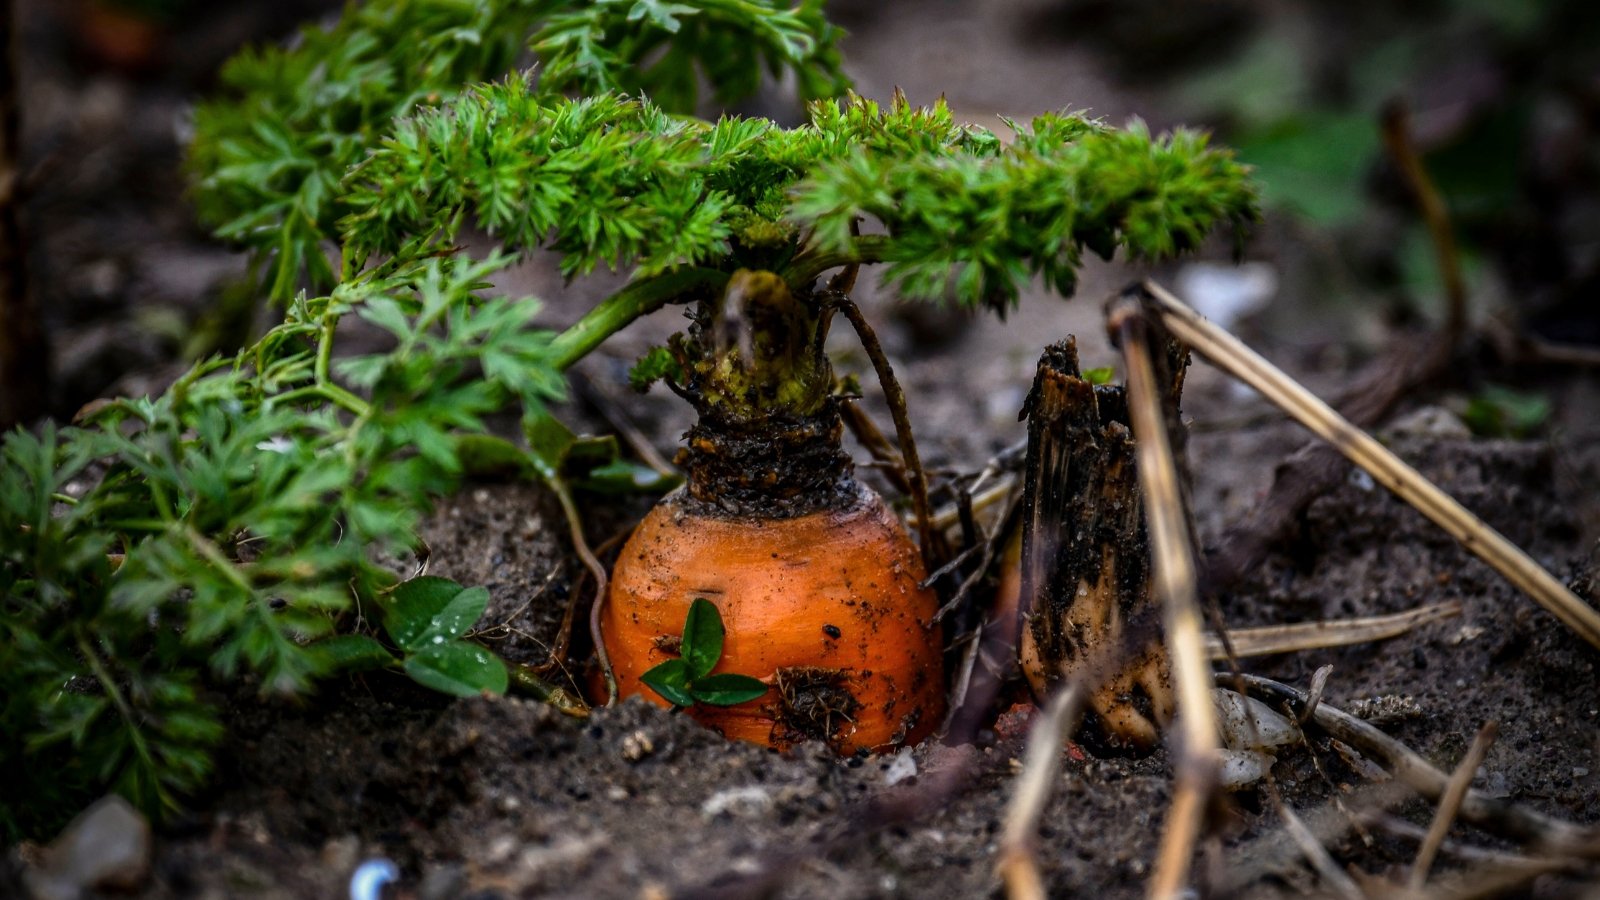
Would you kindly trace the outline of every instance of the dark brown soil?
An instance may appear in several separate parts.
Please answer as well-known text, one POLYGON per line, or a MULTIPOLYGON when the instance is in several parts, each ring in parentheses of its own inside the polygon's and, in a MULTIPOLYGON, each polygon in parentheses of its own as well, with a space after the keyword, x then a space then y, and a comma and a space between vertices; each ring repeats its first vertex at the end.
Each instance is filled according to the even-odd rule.
MULTIPOLYGON (((828 842, 860 824, 860 803, 885 794, 893 757, 841 760, 817 743, 784 754, 727 742, 683 717, 634 701, 581 722, 517 697, 449 703, 387 675, 332 688, 302 708, 239 705, 215 793, 162 836, 151 897, 336 897, 359 861, 380 855, 399 863, 406 884, 425 897, 697 895, 722 886, 743 894, 757 875, 779 865, 777 897, 980 896, 994 892, 994 849, 1022 749, 1015 714, 973 746, 950 748, 931 742, 910 752, 920 774, 896 789, 914 791, 944 765, 973 764, 976 772, 927 817, 830 846, 828 842)), ((1348 709, 1389 706, 1384 728, 1444 768, 1452 768, 1483 721, 1498 720, 1501 733, 1475 783, 1481 789, 1575 821, 1600 822, 1600 683, 1596 654, 1413 512, 1381 492, 1353 482, 1313 505, 1301 546, 1276 558, 1221 606, 1232 625, 1376 614, 1449 598, 1464 600, 1465 614, 1380 645, 1247 662, 1244 670, 1300 683, 1320 664, 1335 665, 1326 701, 1348 709)), ((429 530, 433 571, 490 585, 495 598, 487 622, 509 621, 516 634, 500 647, 508 656, 536 663, 559 615, 564 552, 551 503, 531 487, 481 486, 445 505, 429 530)), ((1138 896, 1143 888, 1172 786, 1167 753, 1139 760, 1071 758, 1043 820, 1041 858, 1051 890, 1138 896)), ((1405 456, 1562 574, 1588 566, 1574 511, 1551 487, 1555 447, 1546 443, 1407 439, 1396 444, 1405 456)), ((1319 741, 1315 752, 1331 786, 1303 748, 1285 752, 1274 772, 1290 803, 1313 808, 1365 780, 1341 755, 1319 741)), ((1234 794, 1224 826, 1223 866, 1261 863, 1261 847, 1282 829, 1258 788, 1234 794)), ((1369 847, 1353 837, 1332 847, 1340 859, 1377 874, 1409 863, 1415 845, 1380 834, 1369 847)), ((1313 886, 1293 856, 1279 853, 1252 893, 1275 894, 1313 886)), ((1195 440, 1203 496, 1220 490, 1206 455, 1239 437, 1195 440)), ((1226 472, 1258 473, 1273 461, 1234 455, 1226 472)), ((1397 812, 1424 826, 1432 808, 1414 801, 1397 812)), ((1502 845, 1464 826, 1455 835, 1463 844, 1502 845)), ((1541 892, 1556 896, 1572 883, 1551 881, 1541 892)))
MULTIPOLYGON (((1028 707, 1007 710, 969 746, 923 745, 909 752, 919 774, 890 787, 906 763, 893 757, 840 760, 816 743, 783 754, 727 742, 684 717, 635 701, 579 721, 518 697, 450 702, 396 676, 374 675, 330 687, 301 706, 262 705, 241 691, 213 790, 159 832, 148 898, 343 898, 352 870, 378 856, 400 865, 403 895, 422 898, 707 896, 748 894, 766 884, 777 897, 996 896, 995 849, 1021 756, 1028 707), (875 830, 862 829, 864 802, 934 790, 950 766, 974 773, 915 820, 875 830)), ((1600 824, 1600 656, 1415 512, 1355 477, 1313 505, 1295 539, 1217 603, 1230 627, 1387 613, 1458 598, 1465 612, 1382 644, 1244 662, 1244 670, 1303 685, 1318 666, 1333 664, 1327 703, 1384 712, 1383 728, 1449 770, 1485 720, 1497 720, 1501 732, 1474 784, 1482 790, 1573 821, 1600 824)), ((173 122, 234 34, 273 30, 217 18, 206 61, 153 81, 61 63, 43 51, 30 76, 49 90, 29 100, 34 155, 57 167, 34 202, 32 223, 52 255, 35 268, 58 340, 56 405, 65 410, 109 388, 141 391, 163 380, 177 340, 244 265, 203 238, 182 210, 173 122), (122 131, 136 146, 95 155, 83 151, 122 131), (87 216, 99 196, 105 215, 87 216)), ((1110 364, 1097 301, 1143 271, 1093 264, 1073 305, 1031 295, 1008 323, 900 311, 868 286, 858 298, 876 322, 906 388, 924 458, 934 468, 972 470, 1024 433, 1015 419, 1041 347, 1076 332, 1087 368, 1110 364)), ((1521 442, 1471 439, 1452 427, 1389 433, 1394 449, 1582 592, 1600 593, 1600 377, 1562 370, 1540 385, 1559 410, 1545 437, 1521 442)), ((855 8, 851 52, 862 92, 883 98, 896 83, 922 102, 948 89, 959 114, 975 119, 1081 104, 1118 119, 1135 105, 1163 121, 1157 101, 1115 89, 1102 68, 1049 42, 1018 41, 1008 3, 892 7, 893 27, 855 8)), ((533 485, 477 484, 443 503, 426 530, 430 572, 491 589, 483 636, 510 660, 542 664, 581 574, 558 505, 533 485)), ((1144 759, 1069 758, 1044 816, 1037 846, 1051 894, 1142 895, 1173 786, 1169 756, 1161 749, 1144 759)), ((1197 521, 1208 545, 1262 497, 1277 462, 1304 441, 1200 364, 1187 386, 1197 521)), ((1242 892, 1274 897, 1316 889, 1259 787, 1235 794, 1217 821, 1222 839, 1199 866, 1215 878, 1243 878, 1242 892)), ((1370 773, 1324 741, 1282 752, 1274 773, 1288 803, 1304 811, 1359 794, 1370 773)), ((1263 345, 1325 395, 1350 374, 1347 360, 1303 351, 1331 343, 1311 325, 1280 326, 1263 345)), ((1380 876, 1405 871, 1417 843, 1380 830, 1331 845, 1338 861, 1380 876)), ((607 386, 650 339, 681 324, 670 312, 627 332, 582 369, 607 386)), ((689 420, 670 396, 625 399, 654 446, 670 456, 689 420)), ((589 497, 582 500, 591 541, 611 539, 642 513, 644 501, 589 497)), ((531 265, 524 279, 548 299, 551 322, 570 321, 583 304, 544 268, 531 265)), ((1488 835, 1460 825, 1438 868, 1460 870, 1465 846, 1509 849, 1488 835)), ((873 382, 860 350, 838 343, 837 366, 873 382)), ((1579 878, 1535 881, 1538 896, 1577 895, 1579 878)), ((1432 807, 1410 800, 1392 812, 1425 828, 1432 807)), ((1272 321, 1293 322, 1310 304, 1281 297, 1272 321)), ((573 421, 603 428, 592 408, 573 408, 573 421)), ((1460 401, 1450 392, 1419 397, 1409 406, 1460 401)), ((876 393, 865 404, 886 423, 876 393)))

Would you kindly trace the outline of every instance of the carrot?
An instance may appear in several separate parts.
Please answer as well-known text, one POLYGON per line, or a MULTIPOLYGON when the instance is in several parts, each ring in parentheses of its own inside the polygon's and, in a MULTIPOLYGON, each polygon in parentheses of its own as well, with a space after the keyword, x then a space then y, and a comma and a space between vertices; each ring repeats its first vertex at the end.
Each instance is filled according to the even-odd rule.
POLYGON ((933 591, 918 586, 925 574, 918 550, 880 496, 854 479, 850 460, 840 447, 841 428, 831 371, 815 336, 827 314, 817 297, 794 297, 776 275, 743 271, 734 275, 717 321, 708 321, 674 348, 688 364, 672 387, 695 405, 701 416, 678 459, 687 468, 688 483, 658 504, 633 532, 615 564, 600 629, 622 696, 638 695, 669 705, 640 680, 645 671, 674 656, 690 604, 699 597, 716 605, 727 633, 716 671, 753 676, 770 686, 765 696, 733 707, 694 705, 688 714, 729 737, 784 747, 805 740, 823 741, 842 753, 881 751, 922 739, 943 719, 944 691, 940 634, 927 626, 939 606, 933 591))

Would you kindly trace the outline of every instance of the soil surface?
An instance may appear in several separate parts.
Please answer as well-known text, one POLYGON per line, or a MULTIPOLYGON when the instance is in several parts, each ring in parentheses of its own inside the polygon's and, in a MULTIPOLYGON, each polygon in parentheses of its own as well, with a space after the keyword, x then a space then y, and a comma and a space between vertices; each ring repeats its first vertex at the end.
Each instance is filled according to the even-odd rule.
MULTIPOLYGON (((1033 709, 1023 690, 1008 690, 972 744, 927 743, 894 756, 841 759, 810 743, 783 754, 725 740, 684 717, 635 700, 579 720, 518 696, 452 702, 382 673, 331 686, 298 706, 263 704, 241 688, 213 788, 184 817, 160 827, 144 898, 342 898, 358 865, 385 858, 399 866, 398 896, 425 898, 739 896, 864 898, 996 896, 996 850, 1033 709)), ((1573 822, 1600 823, 1600 655, 1417 513, 1357 474, 1312 503, 1297 534, 1215 604, 1229 627, 1378 615, 1458 599, 1463 612, 1384 643, 1242 661, 1242 669, 1304 687, 1319 666, 1333 665, 1324 702, 1363 714, 1448 772, 1487 720, 1500 732, 1473 784, 1485 792, 1573 822)), ((174 123, 209 67, 155 76, 64 67, 36 51, 30 77, 54 94, 27 104, 36 154, 76 173, 35 203, 33 223, 57 261, 39 269, 58 342, 58 405, 67 410, 100 392, 162 384, 180 336, 244 263, 206 240, 182 211, 174 123), (81 221, 99 165, 165 173, 138 193, 111 195, 105 217, 81 221), (75 154, 137 120, 132 149, 75 154)), ((1411 399, 1380 433, 1398 453, 1594 602, 1600 589, 1600 377, 1561 369, 1539 383, 1557 411, 1536 439, 1475 439, 1456 416, 1474 376, 1411 399)), ((1086 368, 1111 364, 1098 301, 1148 271, 1100 262, 1087 268, 1076 302, 1029 295, 1007 323, 899 307, 868 285, 861 296, 905 385, 923 457, 932 470, 972 472, 1024 435, 1016 416, 1043 345, 1076 333, 1086 368)), ((958 113, 977 121, 1085 104, 1115 118, 1136 107, 1159 124, 1170 116, 1160 98, 1122 89, 1092 58, 1018 31, 1017 4, 851 6, 842 12, 861 93, 884 98, 896 84, 922 102, 947 89, 958 113)), ((485 482, 443 502, 425 531, 428 571, 491 590, 482 636, 509 660, 545 663, 570 598, 586 589, 558 504, 537 486, 485 482)), ((1039 860, 1051 895, 1141 896, 1173 791, 1172 755, 1164 748, 1143 759, 1095 759, 1070 746, 1038 834, 1039 860)), ((1277 465, 1308 437, 1200 363, 1186 389, 1196 522, 1207 548, 1261 500, 1277 465)), ((1260 784, 1229 795, 1198 869, 1231 894, 1277 896, 1319 889, 1260 784)), ((623 414, 669 459, 690 415, 665 391, 638 398, 617 387, 628 363, 680 320, 670 310, 632 328, 579 368, 606 403, 575 403, 566 413, 573 424, 598 431, 623 414)), ((1283 295, 1244 330, 1266 353, 1327 396, 1357 368, 1312 302, 1283 295)), ((1272 774, 1285 802, 1308 816, 1369 800, 1376 773, 1361 757, 1321 737, 1280 751, 1272 774)), ((1329 839, 1335 859, 1370 874, 1403 879, 1434 808, 1404 795, 1388 805, 1389 823, 1329 839)), ((549 266, 531 262, 507 287, 541 294, 552 325, 571 321, 597 287, 564 290, 549 266)), ((582 498, 589 538, 598 545, 625 534, 650 498, 582 498)), ((1459 824, 1435 868, 1448 876, 1516 847, 1459 824)), ((864 405, 892 433, 864 355, 838 338, 837 365, 869 385, 864 405)), ((1577 896, 1593 869, 1532 881, 1535 896, 1577 896)), ((212 20, 217 45, 278 26, 212 20)), ((1246 256, 1273 261, 1280 250, 1262 238, 1246 256)), ((4 866, 25 867, 30 848, 12 848, 4 866)), ((581 685, 582 671, 557 671, 552 677, 581 685)), ((34 25, 54 41, 62 22, 34 25)))

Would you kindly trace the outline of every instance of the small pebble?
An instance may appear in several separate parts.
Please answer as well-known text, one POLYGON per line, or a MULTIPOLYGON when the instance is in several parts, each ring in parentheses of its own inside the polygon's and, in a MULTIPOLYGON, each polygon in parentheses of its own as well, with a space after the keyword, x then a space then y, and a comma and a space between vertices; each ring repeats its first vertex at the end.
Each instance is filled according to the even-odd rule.
POLYGON ((653 742, 648 733, 643 730, 637 730, 625 737, 623 741, 622 750, 623 757, 631 762, 637 762, 653 754, 655 750, 653 742))
POLYGON ((768 789, 755 785, 720 790, 709 798, 701 805, 701 812, 709 819, 725 813, 738 816, 759 816, 771 810, 774 805, 774 799, 768 789))
POLYGON ((918 773, 918 767, 913 755, 911 748, 903 748, 890 762, 885 775, 886 784, 892 786, 915 777, 918 773))
POLYGON ((45 851, 43 867, 26 875, 30 890, 37 900, 77 900, 89 892, 102 890, 131 891, 143 884, 150 871, 152 844, 150 826, 142 815, 120 796, 112 795, 97 802, 78 816, 45 851))

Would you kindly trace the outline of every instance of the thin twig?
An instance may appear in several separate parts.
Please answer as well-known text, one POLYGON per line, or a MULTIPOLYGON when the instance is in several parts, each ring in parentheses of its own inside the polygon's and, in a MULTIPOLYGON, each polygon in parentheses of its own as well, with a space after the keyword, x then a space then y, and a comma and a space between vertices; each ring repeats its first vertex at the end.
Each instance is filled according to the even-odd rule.
POLYGON ((1425 838, 1420 846, 1408 879, 1408 887, 1420 890, 1426 883, 1427 877, 1439 850, 1459 810, 1462 801, 1498 732, 1498 723, 1491 721, 1484 724, 1450 778, 1425 838))
POLYGON ((881 463, 884 474, 894 488, 907 495, 911 494, 911 484, 902 455, 887 439, 868 414, 856 402, 841 402, 840 407, 842 419, 855 438, 876 462, 881 463))
POLYGON ((1447 306, 1444 330, 1447 352, 1452 352, 1465 333, 1467 323, 1466 288, 1454 233, 1446 203, 1426 170, 1412 140, 1409 111, 1402 102, 1396 101, 1386 106, 1382 115, 1382 131, 1387 150, 1415 197, 1433 243, 1439 272, 1444 285, 1447 306))
MULTIPOLYGON (((574 581, 570 589, 567 604, 553 644, 549 649, 547 660, 534 668, 548 678, 556 668, 566 671, 566 661, 572 658, 577 609, 581 602, 592 571, 586 566, 574 581)), ((605 557, 611 549, 631 535, 633 527, 631 526, 606 540, 593 550, 597 559, 605 557)))
POLYGON ((565 483, 559 477, 547 479, 547 483, 558 497, 566 518, 574 548, 595 581, 596 592, 590 611, 589 626, 596 653, 607 689, 606 706, 614 706, 618 698, 618 687, 614 671, 602 638, 600 625, 603 606, 607 598, 609 584, 606 570, 590 548, 584 535, 582 522, 570 492, 565 483))
MULTIPOLYGON (((1347 796, 1335 785, 1329 800, 1318 806, 1296 813, 1318 844, 1324 846, 1338 843, 1353 831, 1365 838, 1357 818, 1361 813, 1352 813, 1350 806, 1357 806, 1361 811, 1390 809, 1412 798, 1412 792, 1393 781, 1356 785, 1347 796)), ((1230 864, 1223 879, 1213 886, 1213 896, 1230 897, 1245 893, 1246 888, 1264 878, 1286 875, 1300 865, 1294 850, 1299 849, 1299 841, 1285 829, 1268 832, 1236 845, 1230 855, 1230 864)))
POLYGON ((1163 602, 1166 637, 1177 691, 1182 731, 1177 787, 1148 894, 1152 898, 1177 897, 1186 883, 1205 808, 1215 785, 1218 763, 1218 730, 1202 630, 1191 539, 1183 509, 1182 493, 1166 430, 1166 417, 1160 401, 1145 318, 1137 305, 1117 304, 1109 311, 1108 326, 1118 335, 1126 364, 1129 414, 1137 450, 1137 466, 1152 548, 1156 592, 1163 602))
POLYGON ((1327 682, 1335 668, 1330 664, 1319 667, 1312 676, 1308 692, 1308 698, 1304 708, 1296 718, 1296 723, 1302 726, 1312 718, 1323 697, 1327 682))
POLYGON ((885 354, 874 330, 854 302, 842 293, 830 295, 832 303, 850 321, 871 361, 887 400, 895 424, 899 445, 910 477, 912 505, 917 519, 923 559, 931 566, 941 555, 935 541, 938 534, 932 527, 929 504, 927 478, 922 466, 909 420, 904 392, 885 354))
POLYGON ((1047 897, 1034 853, 1035 837, 1053 784, 1057 777, 1064 745, 1076 728, 1082 713, 1085 692, 1074 684, 1069 684, 1054 695, 1036 720, 1030 733, 1022 772, 1016 780, 1000 846, 996 870, 1003 880, 1010 900, 1043 900, 1047 897))
POLYGON ((1227 332, 1208 322, 1158 285, 1147 281, 1143 288, 1150 307, 1175 337, 1231 375, 1250 385, 1372 475, 1376 481, 1429 518, 1595 647, 1600 647, 1600 612, 1589 606, 1529 556, 1454 500, 1366 433, 1354 427, 1328 405, 1227 332))
MULTIPOLYGON (((1507 866, 1523 866, 1540 863, 1542 859, 1466 844, 1462 844, 1446 839, 1440 843, 1439 853, 1462 861, 1507 866)), ((1400 837, 1409 838, 1421 842, 1427 836, 1427 829, 1383 810, 1362 810, 1358 815, 1362 823, 1400 837)))
MULTIPOLYGON (((1506 838, 1532 843, 1546 852, 1600 854, 1600 829, 1581 826, 1511 803, 1488 797, 1469 788, 1461 801, 1459 815, 1464 821, 1506 838)), ((1450 778, 1408 747, 1368 723, 1322 701, 1310 719, 1319 729, 1378 763, 1406 785, 1430 801, 1438 802, 1448 789, 1450 778)), ((1296 688, 1257 675, 1238 676, 1250 694, 1271 702, 1287 702, 1297 715, 1309 698, 1296 688)), ((1230 680, 1219 680, 1219 684, 1230 685, 1230 680)))
MULTIPOLYGON (((1264 656, 1311 649, 1317 649, 1377 641, 1399 636, 1422 625, 1460 615, 1462 608, 1461 601, 1450 601, 1420 607, 1396 614, 1358 618, 1227 630, 1234 655, 1243 658, 1264 656)), ((1228 658, 1220 634, 1208 633, 1206 637, 1208 656, 1214 660, 1228 658)))
POLYGON ((1277 811, 1284 822, 1287 832, 1326 884, 1342 897, 1359 899, 1366 896, 1345 871, 1340 868, 1314 833, 1294 811, 1284 801, 1274 785, 1271 794, 1277 811))

